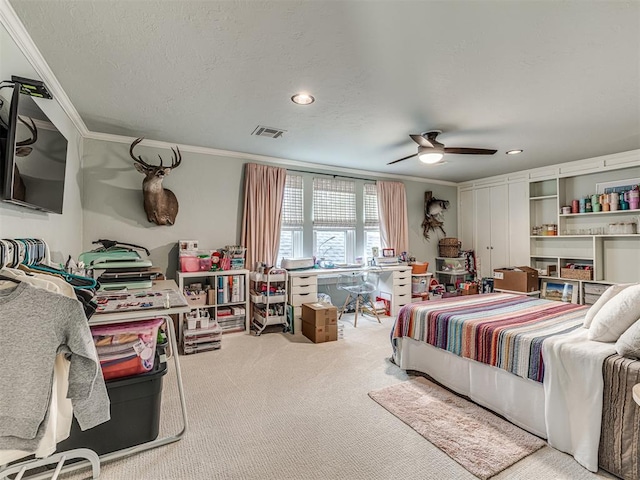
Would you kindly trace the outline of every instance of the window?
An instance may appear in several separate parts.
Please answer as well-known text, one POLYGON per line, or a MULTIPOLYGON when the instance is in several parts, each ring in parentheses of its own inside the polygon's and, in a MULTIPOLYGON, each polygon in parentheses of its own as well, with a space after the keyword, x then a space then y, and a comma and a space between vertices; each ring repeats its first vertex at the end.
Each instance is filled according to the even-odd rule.
POLYGON ((278 263, 284 258, 314 257, 336 264, 370 261, 373 247, 381 248, 378 212, 376 184, 363 180, 353 180, 328 176, 298 175, 291 173, 287 175, 283 204, 278 263))
POLYGON ((314 252, 317 258, 336 263, 345 263, 354 261, 355 256, 355 232, 357 224, 355 182, 351 181, 329 178, 313 178, 313 212, 314 252))
POLYGON ((279 248, 277 259, 278 266, 282 258, 298 258, 303 256, 302 234, 304 222, 303 195, 303 180, 302 176, 296 175, 287 175, 284 194, 282 211, 281 230, 279 248))
POLYGON ((379 225, 379 220, 377 198, 377 188, 375 184, 364 184, 363 196, 364 232, 364 253, 363 257, 367 263, 373 257, 372 250, 375 246, 381 252, 381 243, 379 225))

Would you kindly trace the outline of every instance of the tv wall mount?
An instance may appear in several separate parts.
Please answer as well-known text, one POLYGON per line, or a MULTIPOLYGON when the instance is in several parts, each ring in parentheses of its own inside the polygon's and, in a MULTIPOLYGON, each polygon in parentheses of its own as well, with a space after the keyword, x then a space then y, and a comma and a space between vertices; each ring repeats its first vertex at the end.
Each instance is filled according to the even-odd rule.
MULTIPOLYGON (((16 76, 12 76, 10 81, 3 81, 2 84, 8 84, 19 85, 20 93, 23 94, 34 97, 49 99, 53 98, 43 81, 16 76)), ((6 87, 11 85, 2 85, 6 87)))

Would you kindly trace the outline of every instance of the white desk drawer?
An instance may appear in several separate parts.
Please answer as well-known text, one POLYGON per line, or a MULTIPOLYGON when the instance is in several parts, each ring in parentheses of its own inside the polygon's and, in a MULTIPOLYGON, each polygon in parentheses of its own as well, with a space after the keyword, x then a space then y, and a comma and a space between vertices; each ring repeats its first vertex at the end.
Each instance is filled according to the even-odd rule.
POLYGON ((290 303, 295 307, 299 306, 305 303, 312 303, 317 302, 317 294, 315 291, 314 293, 292 294, 290 303))
POLYGON ((406 295, 411 293, 411 284, 407 283, 408 284, 394 285, 393 288, 392 294, 395 298, 395 296, 400 295, 406 295))
POLYGON ((393 278, 393 280, 392 282, 394 286, 397 285, 401 284, 410 283, 411 281, 411 275, 405 275, 407 276, 396 277, 398 278, 393 278))
POLYGON ((393 304, 397 306, 402 306, 407 304, 411 302, 411 294, 405 294, 397 294, 393 296, 393 304))
POLYGON ((292 295, 297 294, 317 293, 317 284, 308 284, 306 285, 292 285, 290 289, 292 295))
POLYGON ((296 286, 313 285, 317 286, 317 275, 308 275, 306 276, 290 276, 290 286, 292 287, 296 286))

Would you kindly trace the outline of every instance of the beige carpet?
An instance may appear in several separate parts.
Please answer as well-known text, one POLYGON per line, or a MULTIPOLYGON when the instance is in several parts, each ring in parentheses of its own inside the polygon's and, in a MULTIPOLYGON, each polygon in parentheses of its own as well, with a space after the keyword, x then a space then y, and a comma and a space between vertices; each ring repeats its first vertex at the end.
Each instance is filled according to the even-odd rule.
POLYGON ((478 406, 421 377, 368 393, 371 398, 423 436, 480 479, 485 480, 493 476, 544 446, 547 443, 478 406))
MULTIPOLYGON (((302 337, 273 332, 257 337, 244 334, 224 335, 221 350, 180 357, 190 425, 185 437, 176 443, 102 465, 101 480, 380 480, 395 479, 412 480, 477 480, 473 475, 369 398, 367 393, 410 379, 408 375, 389 361, 391 350, 389 334, 394 319, 382 317, 382 324, 371 318, 358 318, 358 327, 354 329, 351 315, 346 315, 344 340, 316 345, 302 337)), ((542 480, 550 479, 591 480, 605 476, 588 472, 570 457, 549 447, 545 447, 508 468, 493 479, 542 480)), ((176 433, 181 427, 174 371, 173 365, 165 377, 160 421, 161 435, 176 433)), ((87 479, 87 472, 70 478, 87 479)))

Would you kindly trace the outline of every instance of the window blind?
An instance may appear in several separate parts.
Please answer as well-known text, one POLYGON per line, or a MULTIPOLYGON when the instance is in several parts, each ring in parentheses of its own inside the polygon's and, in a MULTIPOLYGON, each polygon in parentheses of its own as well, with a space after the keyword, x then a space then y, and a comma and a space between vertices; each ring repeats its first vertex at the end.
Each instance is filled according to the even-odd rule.
POLYGON ((287 175, 285 185, 282 212, 281 228, 296 228, 304 226, 303 200, 303 177, 299 175, 287 175))
POLYGON ((313 226, 323 228, 355 228, 357 223, 356 208, 355 183, 351 181, 336 179, 314 178, 313 183, 313 226))
POLYGON ((377 188, 375 184, 366 183, 364 186, 364 197, 363 201, 364 211, 364 228, 379 228, 379 220, 377 198, 377 188))

